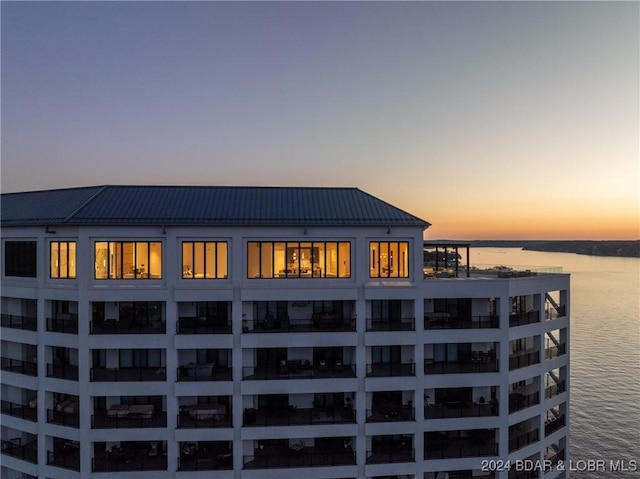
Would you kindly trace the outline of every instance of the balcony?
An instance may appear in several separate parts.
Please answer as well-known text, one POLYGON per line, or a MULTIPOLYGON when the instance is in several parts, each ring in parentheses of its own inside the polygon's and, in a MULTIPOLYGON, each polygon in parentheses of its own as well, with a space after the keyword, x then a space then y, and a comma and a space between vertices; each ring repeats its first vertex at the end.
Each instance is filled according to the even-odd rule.
POLYGON ((7 415, 24 419, 31 421, 37 422, 37 412, 36 401, 34 400, 27 405, 24 405, 4 400, 0 400, 0 412, 7 415))
POLYGON ((367 364, 366 377, 388 377, 411 376, 415 376, 415 363, 411 362, 412 363, 379 363, 367 364))
POLYGON ((157 441, 148 442, 142 441, 128 443, 121 446, 113 446, 107 451, 96 451, 92 463, 92 472, 146 471, 158 471, 167 469, 167 458, 162 449, 163 445, 157 441))
POLYGON ((0 369, 4 371, 12 372, 32 376, 37 376, 37 363, 13 358, 1 357, 0 360, 0 369))
POLYGON ((479 353, 478 357, 474 357, 469 361, 435 361, 429 358, 425 359, 425 374, 451 374, 474 373, 482 373, 495 372, 499 371, 499 362, 495 357, 493 352, 479 353))
POLYGON ((73 364, 47 363, 47 377, 51 377, 59 379, 77 381, 78 379, 78 366, 73 364))
POLYGON ((517 392, 513 392, 509 394, 509 414, 540 404, 540 396, 538 391, 527 394, 517 392))
POLYGON ((371 451, 367 451, 366 464, 372 464, 398 463, 407 462, 415 462, 415 453, 414 449, 406 446, 400 446, 385 450, 386 449, 371 451))
POLYGON ((0 443, 1 450, 3 454, 35 464, 37 464, 37 457, 38 453, 37 448, 37 439, 32 435, 33 439, 26 442, 19 438, 14 438, 7 440, 2 440, 0 443))
POLYGON ((302 440, 300 443, 294 444, 288 448, 284 447, 273 447, 255 448, 253 456, 244 456, 244 469, 259 469, 284 468, 337 466, 356 465, 355 454, 348 445, 342 449, 311 446, 306 446, 302 440))
POLYGON ((47 331, 51 332, 55 332, 67 334, 78 334, 78 319, 77 315, 65 314, 66 315, 60 314, 53 318, 47 318, 47 331))
POLYGON ((33 331, 37 331, 37 318, 25 316, 18 315, 4 314, 4 313, 0 315, 0 325, 3 327, 25 330, 33 331))
POLYGON ((545 433, 545 437, 551 434, 561 428, 565 426, 565 414, 560 416, 548 419, 545 423, 544 429, 545 433))
POLYGON ((333 407, 297 408, 294 406, 289 406, 280 410, 268 408, 262 409, 245 408, 243 425, 247 427, 282 426, 336 424, 340 424, 355 423, 355 411, 347 407, 333 407))
POLYGON ((539 440, 539 429, 535 429, 527 432, 521 433, 514 432, 513 430, 509 432, 509 453, 518 450, 539 440))
POLYGON ((232 451, 227 442, 221 441, 202 441, 195 443, 183 443, 180 447, 180 456, 178 459, 178 471, 184 471, 223 470, 229 470, 233 469, 233 456, 232 451))
POLYGON ((316 379, 339 378, 356 378, 354 365, 345 365, 340 361, 336 361, 331 364, 320 361, 316 367, 312 367, 310 360, 282 360, 277 367, 243 367, 243 379, 248 380, 265 380, 288 379, 316 379))
POLYGON ((47 451, 47 464, 62 468, 76 471, 80 471, 80 457, 79 444, 74 441, 66 441, 62 446, 54 449, 54 451, 47 451))
POLYGON ((532 324, 540 322, 540 313, 537 309, 533 311, 521 312, 513 313, 509 315, 509 326, 514 327, 532 324))
POLYGON ((559 383, 548 386, 545 390, 545 396, 548 400, 549 399, 558 395, 565 392, 566 390, 566 382, 564 381, 560 381, 559 383))
POLYGON ((179 317, 176 326, 176 334, 230 334, 232 331, 231 321, 226 319, 221 319, 217 317, 205 317, 179 317))
POLYGON ((472 316, 466 317, 454 316, 448 313, 440 312, 433 312, 424 314, 424 329, 492 329, 499 328, 499 317, 494 315, 486 316, 472 316))
POLYGON ((158 320, 136 321, 108 319, 106 320, 90 321, 90 333, 98 335, 103 334, 165 334, 166 330, 166 321, 157 319, 158 320))
POLYGON ((396 317, 396 318, 381 319, 371 318, 367 318, 366 323, 366 331, 378 331, 382 332, 395 331, 415 331, 415 318, 411 317, 407 318, 396 317))
POLYGON ((495 432, 492 430, 470 430, 468 431, 432 432, 425 432, 425 441, 424 456, 425 460, 435 459, 494 456, 498 456, 498 444, 495 440, 495 432))
POLYGON ((180 414, 178 415, 177 428, 225 428, 232 427, 232 414, 225 404, 213 403, 201 403, 180 407, 180 414))
POLYGON ((509 371, 522 368, 541 363, 540 362, 540 356, 539 351, 533 350, 529 350, 525 351, 522 351, 509 355, 509 371))
POLYGON ((370 423, 381 422, 415 421, 415 408, 409 404, 395 407, 376 408, 366 411, 366 422, 370 423))
POLYGON ((122 368, 109 368, 95 367, 91 369, 91 382, 116 382, 139 381, 166 381, 166 369, 163 367, 144 367, 122 368))
POLYGON ((562 305, 561 305, 557 307, 558 308, 548 306, 545 310, 545 320, 553 320, 566 316, 566 306, 562 305))
POLYGON ((267 318, 260 320, 243 320, 243 332, 248 333, 309 332, 351 332, 355 331, 355 321, 335 314, 323 313, 314 313, 312 318, 283 318, 279 319, 267 318))
POLYGON ((167 416, 165 411, 156 412, 153 405, 115 405, 106 410, 95 410, 92 416, 92 429, 99 429, 140 428, 162 428, 167 427, 167 416))
POLYGON ((200 364, 190 363, 185 366, 180 366, 178 369, 178 381, 182 382, 199 381, 232 381, 232 368, 228 367, 216 366, 212 363, 206 364, 200 364))
POLYGON ((563 344, 559 344, 556 346, 548 346, 545 350, 545 358, 548 360, 561 356, 565 354, 566 354, 566 344, 562 343, 563 344))
POLYGON ((499 413, 499 405, 498 401, 486 403, 480 403, 464 401, 449 401, 440 403, 430 404, 425 407, 425 419, 440 419, 470 417, 480 417, 497 416, 499 413))

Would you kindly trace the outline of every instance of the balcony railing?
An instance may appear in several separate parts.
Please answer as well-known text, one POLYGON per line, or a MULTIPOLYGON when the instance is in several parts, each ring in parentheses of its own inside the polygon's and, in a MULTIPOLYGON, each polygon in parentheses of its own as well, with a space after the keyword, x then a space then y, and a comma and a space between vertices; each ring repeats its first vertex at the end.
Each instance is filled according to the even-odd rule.
POLYGON ((34 439, 22 445, 22 439, 18 438, 14 438, 9 440, 1 440, 0 445, 2 453, 12 457, 27 461, 34 464, 37 464, 37 457, 38 453, 37 448, 37 441, 34 439))
POLYGON ((355 378, 355 367, 351 365, 338 364, 333 364, 331 367, 325 366, 312 367, 311 364, 295 360, 289 360, 286 365, 275 367, 243 367, 243 379, 248 380, 265 380, 288 379, 316 379, 339 378, 355 378))
POLYGON ((123 416, 117 415, 111 415, 109 410, 98 410, 92 416, 91 423, 93 429, 146 428, 163 428, 167 427, 167 417, 166 412, 162 412, 149 414, 142 414, 136 413, 123 416))
POLYGON ((96 382, 114 382, 137 381, 166 381, 166 367, 148 367, 126 368, 105 368, 95 367, 91 369, 91 381, 96 382))
POLYGON ((37 407, 32 407, 29 405, 24 405, 16 403, 11 402, 6 400, 0 400, 0 412, 11 416, 36 422, 37 420, 37 407))
POLYGON ((404 318, 398 317, 391 319, 384 319, 367 318, 366 323, 366 331, 381 331, 385 332, 392 331, 415 331, 415 317, 410 317, 404 318))
POLYGON ((473 417, 478 417, 497 416, 499 413, 499 403, 496 401, 482 404, 473 402, 461 401, 448 401, 450 402, 431 404, 425 407, 425 418, 430 419, 450 418, 473 417))
POLYGON ((491 357, 491 354, 486 360, 478 361, 442 361, 436 362, 432 359, 425 359, 425 374, 450 374, 473 373, 482 373, 495 372, 499 371, 499 361, 491 357))
POLYGON ((299 467, 315 467, 349 465, 356 465, 355 453, 349 447, 342 450, 324 450, 320 448, 303 446, 298 449, 281 450, 283 449, 272 450, 269 448, 255 450, 253 455, 244 457, 244 469, 294 468, 299 467))
POLYGON ((18 315, 4 314, 0 314, 0 325, 3 327, 33 331, 37 331, 37 318, 18 315))
POLYGON ((510 327, 515 327, 525 325, 532 324, 540 322, 540 313, 537 309, 533 311, 515 313, 509 314, 509 323, 510 327))
POLYGON ((371 409, 366 411, 366 422, 387 422, 410 421, 415 420, 415 408, 411 406, 399 406, 399 407, 371 409))
POLYGON ((561 381, 557 384, 553 384, 549 386, 545 389, 545 396, 548 400, 549 399, 558 395, 565 392, 566 390, 566 383, 565 381, 561 381))
POLYGON ((499 328, 499 318, 497 315, 460 317, 454 316, 448 313, 425 313, 424 318, 424 329, 486 329, 499 328))
POLYGON ((366 462, 368 464, 398 463, 405 462, 415 462, 415 451, 413 448, 409 449, 404 446, 399 446, 394 450, 387 450, 367 451, 366 462))
MULTIPOLYGON (((443 434, 438 439, 425 440, 424 456, 425 460, 436 459, 471 457, 498 456, 498 444, 490 440, 482 442, 471 438, 450 438, 443 434)), ((429 433, 433 435, 438 435, 438 433, 429 433)))
POLYGON ((69 317, 65 317, 47 318, 47 331, 52 332, 56 332, 70 334, 78 334, 78 319, 77 315, 69 315, 69 317))
POLYGON ((3 357, 0 357, 0 370, 7 371, 31 376, 37 376, 37 363, 23 360, 3 357))
POLYGON ((513 354, 509 356, 509 370, 517 369, 540 363, 540 355, 538 351, 531 351, 529 352, 524 352, 513 354))
POLYGON ((108 320, 101 321, 90 321, 90 334, 165 334, 166 330, 166 321, 160 320, 145 321, 141 322, 137 321, 115 320, 108 320))
POLYGON ((178 458, 178 471, 193 471, 216 470, 229 470, 233 469, 233 456, 231 452, 211 451, 213 452, 199 450, 192 457, 183 455, 178 458))
POLYGON ((140 471, 154 471, 167 469, 167 457, 161 454, 153 455, 152 450, 138 449, 130 450, 118 450, 108 453, 97 454, 92 461, 92 472, 140 471))
POLYGON ((216 318, 209 318, 205 317, 201 318, 191 317, 180 317, 176 323, 176 334, 230 334, 232 330, 231 320, 220 320, 216 318))
POLYGON ((55 364, 47 363, 47 377, 52 377, 60 379, 76 381, 78 380, 78 366, 71 364, 55 364))
POLYGON ((522 448, 539 440, 539 429, 535 429, 524 433, 515 435, 511 433, 509 435, 509 453, 522 448))
POLYGON ((190 366, 180 366, 177 371, 178 373, 177 377, 179 382, 198 381, 232 381, 232 368, 228 367, 222 367, 210 365, 192 365, 190 366))
POLYGON ((232 413, 229 409, 225 409, 224 413, 216 412, 199 413, 198 410, 189 410, 189 407, 182 406, 180 414, 177 417, 177 427, 185 429, 190 428, 228 428, 232 427, 232 413))
POLYGON ((562 305, 557 308, 557 309, 553 307, 547 307, 545 310, 545 319, 548 320, 554 320, 560 317, 562 317, 566 316, 566 306, 562 305))
POLYGON ((551 346, 546 348, 545 351, 545 357, 547 360, 555 358, 563 355, 566 354, 566 344, 562 343, 557 346, 551 346))
POLYGON ((535 392, 527 394, 519 393, 515 392, 509 394, 509 414, 514 413, 532 406, 540 404, 539 392, 535 392))
POLYGON ((355 410, 346 407, 332 408, 296 408, 290 405, 288 408, 274 409, 245 409, 243 425, 247 427, 310 425, 355 423, 355 410))
POLYGON ((47 464, 76 471, 80 471, 80 456, 78 447, 70 447, 67 449, 62 449, 55 452, 53 451, 47 451, 47 464))
POLYGON ((411 362, 412 363, 379 363, 367 364, 366 377, 387 377, 410 376, 415 376, 415 363, 411 362))
POLYGON ((243 332, 248 333, 308 332, 352 332, 356 330, 355 320, 329 315, 316 315, 315 317, 309 318, 296 318, 276 320, 277 319, 249 320, 243 320, 243 332))
POLYGON ((565 415, 561 415, 561 416, 547 421, 544 428, 545 432, 545 437, 551 434, 561 428, 565 426, 565 415))
POLYGON ((59 411, 56 409, 47 409, 47 423, 55 424, 77 428, 79 427, 79 411, 71 412, 59 411))

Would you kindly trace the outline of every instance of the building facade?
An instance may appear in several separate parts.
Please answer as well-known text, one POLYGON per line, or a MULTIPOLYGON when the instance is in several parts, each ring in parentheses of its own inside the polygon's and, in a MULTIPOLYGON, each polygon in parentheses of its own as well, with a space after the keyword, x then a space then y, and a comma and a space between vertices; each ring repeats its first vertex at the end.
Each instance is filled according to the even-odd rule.
POLYGON ((2 195, 1 394, 2 478, 203 478, 411 478, 568 478, 560 466, 569 450, 569 276, 557 272, 503 269, 479 270, 459 265, 452 245, 425 248, 423 232, 430 224, 355 188, 260 188, 104 186, 2 195))

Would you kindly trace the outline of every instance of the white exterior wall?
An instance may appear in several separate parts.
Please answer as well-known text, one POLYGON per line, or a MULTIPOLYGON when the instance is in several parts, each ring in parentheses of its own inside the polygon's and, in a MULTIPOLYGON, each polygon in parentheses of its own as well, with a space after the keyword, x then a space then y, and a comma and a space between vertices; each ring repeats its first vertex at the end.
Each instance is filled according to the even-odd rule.
MULTIPOLYGON (((422 273, 422 228, 382 227, 306 227, 267 227, 253 228, 165 227, 118 227, 56 227, 56 235, 46 234, 43 227, 4 229, 3 238, 38 240, 38 278, 2 277, 3 313, 19 314, 19 303, 14 298, 38 299, 38 332, 2 327, 2 356, 19 357, 18 344, 36 344, 38 356, 38 377, 2 371, 3 399, 16 402, 15 387, 37 390, 38 423, 3 413, 3 441, 16 430, 38 435, 38 465, 3 454, 3 477, 11 477, 15 470, 43 478, 231 478, 369 478, 391 474, 417 478, 430 477, 429 472, 480 469, 483 457, 424 460, 424 432, 476 429, 498 429, 499 454, 489 459, 513 460, 531 458, 544 459, 545 446, 563 440, 569 449, 568 426, 544 438, 545 410, 561 405, 568 419, 569 354, 545 360, 544 332, 560 330, 569 352, 569 281, 567 275, 545 275, 522 278, 500 279, 494 277, 424 280, 422 273), (351 279, 246 279, 247 240, 290 241, 351 241, 351 279), (253 316, 253 301, 285 301, 341 300, 354 302, 355 332, 320 332, 242 333, 243 320, 253 316), (292 404, 309 407, 314 392, 354 392, 355 424, 307 425, 283 427, 242 427, 244 408, 253 407, 259 394, 291 394, 292 404), (243 456, 253 454, 254 440, 283 438, 303 439, 308 447, 316 437, 351 437, 357 465, 280 469, 243 469, 243 456), (312 357, 312 347, 343 346, 345 364, 354 363, 356 378, 243 380, 243 367, 255 365, 255 348, 289 347, 289 359, 312 357), (163 242, 163 276, 161 280, 94 280, 93 275, 93 242, 100 240, 159 240, 163 242), (165 306, 166 334, 90 335, 91 302, 106 302, 108 308, 118 301, 163 301, 165 306), (122 395, 164 395, 167 414, 167 428, 92 429, 93 397, 113 398, 122 395), (91 473, 94 441, 167 441, 167 471, 91 473), (166 369, 166 381, 140 382, 90 382, 92 349, 107 349, 107 366, 117 366, 117 349, 162 348, 162 364, 166 369), (438 388, 473 387, 473 400, 489 396, 492 385, 498 387, 500 416, 440 419, 424 419, 425 396, 438 388), (424 374, 424 360, 436 343, 473 343, 473 349, 486 350, 496 344, 499 373, 424 374), (488 315, 488 298, 498 299, 500 329, 424 329, 423 316, 434 298, 472 298, 472 315, 488 315), (229 278, 218 280, 181 280, 181 240, 221 240, 229 243, 229 278), (231 301, 232 335, 175 335, 179 304, 200 301, 231 301), (177 429, 178 398, 201 395, 232 396, 233 428, 177 429), (369 279, 368 244, 370 240, 383 241, 409 240, 413 251, 408 279, 369 279), (234 470, 177 471, 180 441, 233 441, 234 470), (194 359, 196 349, 231 349, 232 381, 177 382, 178 365, 194 359), (371 393, 377 391, 403 391, 403 398, 411 398, 415 412, 415 421, 366 423, 366 410, 371 408, 371 393), (402 299, 402 315, 415 317, 415 331, 366 332, 366 319, 371 316, 371 299, 402 299), (412 434, 415 461, 378 464, 366 464, 373 435, 412 434), (415 362, 415 376, 366 377, 367 366, 371 361, 371 346, 401 345, 402 362, 415 362), (48 240, 77 242, 77 279, 52 281, 48 276, 48 240), (80 428, 73 428, 47 423, 47 398, 53 391, 80 397, 80 428), (77 301, 79 322, 77 335, 46 332, 47 302, 53 300, 77 301), (47 453, 53 436, 81 442, 81 472, 47 465, 47 453), (51 345, 77 349, 78 382, 46 377, 51 345), (509 415, 509 384, 533 378, 541 390, 540 404, 509 415), (510 340, 530 337, 542 355, 539 364, 509 371, 510 340), (510 297, 529 295, 542 318, 538 323, 509 328, 510 297), (539 440, 509 454, 509 426, 533 418, 540 426, 539 440), (567 391, 547 400, 544 394, 544 372, 563 367, 567 391), (561 291, 567 314, 550 322, 544 318, 544 296, 546 291, 561 291)), ((508 477, 505 471, 495 477, 508 477)))

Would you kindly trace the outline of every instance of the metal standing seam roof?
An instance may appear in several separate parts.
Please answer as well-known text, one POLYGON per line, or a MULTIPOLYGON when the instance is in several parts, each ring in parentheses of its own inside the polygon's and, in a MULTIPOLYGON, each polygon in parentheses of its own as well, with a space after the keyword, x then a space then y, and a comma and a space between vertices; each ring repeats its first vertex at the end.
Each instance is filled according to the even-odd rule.
POLYGON ((58 224, 81 225, 132 225, 136 224, 173 225, 207 225, 226 226, 249 225, 296 225, 413 226, 429 227, 429 223, 356 188, 308 187, 149 186, 100 186, 1 194, 1 226, 52 225, 58 224))

